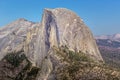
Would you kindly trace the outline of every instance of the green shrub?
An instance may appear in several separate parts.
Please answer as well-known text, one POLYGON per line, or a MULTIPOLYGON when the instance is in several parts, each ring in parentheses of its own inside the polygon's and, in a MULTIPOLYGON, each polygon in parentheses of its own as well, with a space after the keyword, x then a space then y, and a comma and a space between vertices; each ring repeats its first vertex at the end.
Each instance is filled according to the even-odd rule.
POLYGON ((91 59, 87 57, 84 53, 80 52, 81 53, 76 53, 72 51, 69 51, 68 55, 69 53, 69 59, 73 60, 74 61, 89 61, 91 59))
POLYGON ((25 55, 21 52, 23 51, 20 51, 16 53, 15 52, 9 53, 4 57, 5 61, 6 59, 7 61, 8 62, 14 66, 14 67, 18 67, 23 60, 26 59, 25 55))
POLYGON ((33 67, 31 62, 26 58, 27 62, 28 62, 26 66, 24 68, 15 78, 15 80, 35 80, 36 77, 40 69, 41 68, 35 67, 33 67))

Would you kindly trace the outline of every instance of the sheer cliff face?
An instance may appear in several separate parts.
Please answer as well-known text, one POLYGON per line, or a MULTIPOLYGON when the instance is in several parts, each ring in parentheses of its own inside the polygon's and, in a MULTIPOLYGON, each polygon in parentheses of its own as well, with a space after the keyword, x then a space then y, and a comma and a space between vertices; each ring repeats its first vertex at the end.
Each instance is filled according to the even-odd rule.
POLYGON ((42 24, 40 29, 38 33, 38 35, 36 47, 35 53, 36 57, 35 62, 37 62, 38 67, 39 66, 42 60, 45 56, 49 55, 49 52, 52 48, 54 46, 58 48, 62 46, 67 46, 70 50, 78 52, 81 51, 85 53, 95 60, 97 61, 101 60, 102 62, 102 58, 99 51, 95 41, 91 32, 88 28, 83 22, 76 14, 69 10, 61 8, 57 8, 59 9, 45 9, 44 12, 42 20, 42 24))

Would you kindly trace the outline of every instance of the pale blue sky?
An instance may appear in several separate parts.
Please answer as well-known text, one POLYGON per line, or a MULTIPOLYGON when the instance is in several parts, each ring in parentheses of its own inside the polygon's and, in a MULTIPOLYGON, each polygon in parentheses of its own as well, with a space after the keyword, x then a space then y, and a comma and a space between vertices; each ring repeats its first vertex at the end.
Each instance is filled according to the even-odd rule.
POLYGON ((109 34, 120 33, 120 0, 0 0, 0 25, 1 27, 15 20, 20 18, 24 18, 28 20, 36 22, 40 22, 43 13, 43 9, 46 8, 55 8, 62 7, 70 9, 77 13, 84 21, 89 28, 91 29, 94 34, 94 35, 109 34))

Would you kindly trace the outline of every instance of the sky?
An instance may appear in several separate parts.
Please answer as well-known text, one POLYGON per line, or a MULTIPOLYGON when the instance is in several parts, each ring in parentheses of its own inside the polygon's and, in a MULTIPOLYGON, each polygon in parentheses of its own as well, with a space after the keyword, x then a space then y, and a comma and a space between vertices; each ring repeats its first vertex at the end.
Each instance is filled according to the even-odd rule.
POLYGON ((0 27, 2 27, 20 18, 24 18, 30 21, 36 22, 40 22, 43 12, 44 8, 61 8, 59 7, 67 8, 73 11, 82 18, 84 22, 90 29, 93 33, 95 35, 109 35, 117 33, 120 33, 120 0, 0 0, 0 27))

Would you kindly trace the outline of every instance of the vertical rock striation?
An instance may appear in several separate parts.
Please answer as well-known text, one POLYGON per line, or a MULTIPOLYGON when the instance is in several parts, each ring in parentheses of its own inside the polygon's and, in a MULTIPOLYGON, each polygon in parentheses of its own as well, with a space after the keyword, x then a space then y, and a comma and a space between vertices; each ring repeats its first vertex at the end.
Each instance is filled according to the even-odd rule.
POLYGON ((36 61, 35 61, 37 66, 39 66, 41 65, 41 61, 46 57, 53 46, 57 47, 58 48, 62 46, 66 46, 71 50, 77 52, 81 51, 90 56, 96 61, 101 61, 103 60, 101 56, 95 41, 91 32, 87 26, 84 23, 81 18, 76 15, 75 13, 67 9, 62 8, 59 8, 55 9, 45 9, 44 12, 42 20, 42 24, 40 30, 38 32, 38 36, 37 40, 35 53, 36 57, 36 61))

